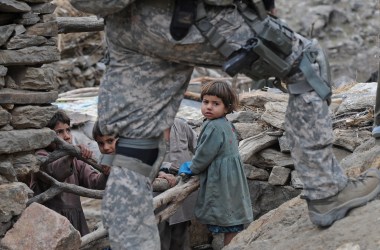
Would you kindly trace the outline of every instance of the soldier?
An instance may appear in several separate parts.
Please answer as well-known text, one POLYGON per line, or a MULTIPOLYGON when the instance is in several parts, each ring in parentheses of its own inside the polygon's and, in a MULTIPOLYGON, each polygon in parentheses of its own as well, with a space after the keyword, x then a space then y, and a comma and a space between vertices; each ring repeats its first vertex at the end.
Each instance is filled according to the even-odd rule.
POLYGON ((304 185, 302 197, 306 200, 311 221, 318 226, 329 226, 335 221, 344 217, 351 208, 365 204, 379 193, 380 176, 377 170, 372 170, 355 180, 348 179, 332 152, 333 132, 328 110, 328 104, 331 93, 328 63, 321 48, 315 40, 309 40, 294 32, 278 19, 267 15, 262 0, 125 0, 111 1, 95 0, 91 1, 71 0, 72 4, 80 10, 105 17, 105 33, 110 59, 99 93, 98 111, 100 128, 104 133, 120 135, 112 170, 108 180, 105 198, 111 205, 104 213, 104 221, 109 230, 112 249, 159 249, 157 228, 154 220, 149 179, 149 166, 156 160, 158 139, 164 130, 171 126, 189 82, 194 66, 223 68, 230 75, 243 73, 255 80, 276 77, 286 84, 290 95, 286 116, 286 133, 291 143, 294 165, 304 185))

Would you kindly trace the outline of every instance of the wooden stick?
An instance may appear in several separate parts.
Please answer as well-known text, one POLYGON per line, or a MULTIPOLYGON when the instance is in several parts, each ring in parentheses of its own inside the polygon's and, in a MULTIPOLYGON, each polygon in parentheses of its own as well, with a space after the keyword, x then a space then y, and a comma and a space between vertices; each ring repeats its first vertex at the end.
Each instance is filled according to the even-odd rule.
POLYGON ((87 17, 57 17, 58 31, 58 33, 67 33, 88 32, 103 31, 104 29, 104 22, 103 18, 100 18, 100 19, 95 16, 89 16, 87 17))

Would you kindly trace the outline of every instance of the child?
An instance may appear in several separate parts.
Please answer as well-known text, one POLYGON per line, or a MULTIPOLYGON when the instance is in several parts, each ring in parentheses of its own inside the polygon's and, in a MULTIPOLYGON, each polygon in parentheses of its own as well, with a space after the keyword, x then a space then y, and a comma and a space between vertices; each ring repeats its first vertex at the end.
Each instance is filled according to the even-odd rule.
MULTIPOLYGON (((181 250, 190 249, 190 240, 189 231, 190 221, 193 216, 193 210, 196 193, 193 193, 185 200, 183 205, 178 208, 176 213, 174 214, 166 221, 161 222, 158 226, 160 237, 161 250, 167 250, 172 249, 181 250)), ((171 128, 165 131, 165 139, 168 143, 167 154, 165 157, 165 162, 170 163, 171 167, 170 169, 161 169, 170 172, 174 172, 178 171, 179 165, 186 161, 190 160, 196 144, 197 135, 187 123, 179 118, 175 118, 174 123, 171 128)), ((105 164, 112 165, 112 160, 105 160, 106 155, 114 154, 118 137, 114 135, 111 136, 102 134, 99 128, 98 122, 95 122, 93 130, 93 139, 97 142, 100 152, 103 153, 101 162, 105 164)), ((157 178, 165 178, 172 188, 176 184, 176 177, 172 174, 160 171, 157 178)), ((158 191, 156 195, 161 194, 158 191)))
MULTIPOLYGON (((46 172, 57 180, 63 182, 89 188, 101 190, 105 188, 109 172, 99 173, 86 163, 74 157, 67 155, 47 165, 46 172)), ((51 199, 43 203, 47 207, 68 218, 72 225, 80 232, 81 236, 88 234, 89 230, 84 215, 79 196, 71 193, 62 192, 51 199)), ((70 126, 70 119, 63 110, 59 110, 50 120, 46 126, 55 131, 58 137, 59 137, 68 143, 72 144, 72 136, 70 126)), ((50 185, 40 180, 33 174, 30 186, 36 195, 48 189, 50 185)), ((92 156, 92 152, 82 145, 78 145, 81 151, 82 157, 89 158, 92 156)), ((48 156, 50 152, 54 150, 54 143, 45 150, 40 150, 36 152, 37 155, 48 156)))
POLYGON ((201 223, 206 224, 209 230, 213 233, 224 233, 224 245, 228 245, 232 239, 236 234, 244 229, 244 224, 249 223, 253 220, 253 215, 248 187, 241 159, 239 154, 237 137, 233 125, 225 118, 226 114, 230 113, 237 108, 238 102, 238 98, 235 92, 226 82, 217 81, 207 83, 202 87, 201 96, 202 102, 201 111, 206 119, 203 125, 199 137, 195 154, 191 162, 188 162, 181 165, 179 172, 190 175, 195 174, 200 174, 200 188, 195 208, 195 216, 201 223))

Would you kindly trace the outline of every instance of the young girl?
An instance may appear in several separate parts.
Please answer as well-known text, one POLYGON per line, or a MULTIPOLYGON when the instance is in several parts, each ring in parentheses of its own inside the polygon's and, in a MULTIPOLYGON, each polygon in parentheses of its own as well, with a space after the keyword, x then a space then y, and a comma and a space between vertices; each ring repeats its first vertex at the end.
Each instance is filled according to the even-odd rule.
POLYGON ((236 234, 244 229, 244 224, 252 222, 253 218, 250 196, 246 179, 239 153, 237 137, 234 127, 226 118, 226 114, 230 113, 237 108, 238 102, 238 98, 235 92, 226 82, 217 81, 205 84, 202 89, 201 94, 202 103, 201 110, 206 119, 203 125, 199 137, 195 154, 190 164, 183 164, 180 169, 179 173, 200 175, 200 188, 195 208, 195 216, 201 223, 206 224, 209 230, 213 233, 224 233, 224 245, 228 244, 236 234))

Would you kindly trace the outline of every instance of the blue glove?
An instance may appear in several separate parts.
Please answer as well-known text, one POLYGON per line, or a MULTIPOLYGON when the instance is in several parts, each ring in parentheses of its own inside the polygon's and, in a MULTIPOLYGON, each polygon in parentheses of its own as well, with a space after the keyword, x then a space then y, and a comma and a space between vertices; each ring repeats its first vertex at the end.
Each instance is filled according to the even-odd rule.
POLYGON ((186 162, 184 162, 180 167, 178 173, 178 175, 184 174, 189 175, 193 175, 192 170, 191 172, 190 166, 192 162, 190 161, 186 162))

